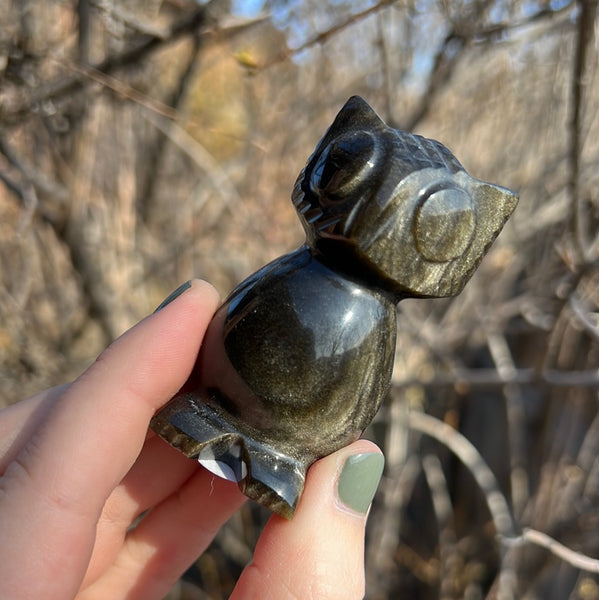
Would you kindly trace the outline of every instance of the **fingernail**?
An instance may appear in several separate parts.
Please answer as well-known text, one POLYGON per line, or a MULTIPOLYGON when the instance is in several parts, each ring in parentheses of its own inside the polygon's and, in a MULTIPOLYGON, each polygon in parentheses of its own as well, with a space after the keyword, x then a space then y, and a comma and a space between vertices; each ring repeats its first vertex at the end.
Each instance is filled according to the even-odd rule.
POLYGON ((190 288, 192 284, 190 280, 181 285, 165 298, 165 300, 158 306, 154 312, 158 312, 169 304, 177 298, 184 292, 190 288))
POLYGON ((384 466, 384 458, 382 454, 376 453, 364 453, 351 456, 346 460, 339 477, 338 484, 338 495, 341 502, 351 509, 362 514, 366 514, 378 487, 384 466))

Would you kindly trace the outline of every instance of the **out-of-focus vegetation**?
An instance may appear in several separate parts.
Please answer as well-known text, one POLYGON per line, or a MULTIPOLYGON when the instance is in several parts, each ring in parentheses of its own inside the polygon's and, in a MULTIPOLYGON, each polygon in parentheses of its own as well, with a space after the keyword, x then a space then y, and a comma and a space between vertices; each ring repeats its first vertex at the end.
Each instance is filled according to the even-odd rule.
MULTIPOLYGON (((6 405, 40 389, 76 376, 112 339, 149 312, 177 285, 195 275, 211 280, 223 295, 254 269, 301 243, 303 235, 288 199, 295 177, 338 109, 351 94, 362 94, 388 123, 443 141, 473 175, 519 190, 521 200, 514 216, 462 295, 452 300, 402 302, 399 308, 399 338, 393 392, 368 433, 386 450, 387 468, 370 515, 366 549, 368 598, 599 599, 599 542, 599 81, 597 1, 522 0, 273 1, 244 3, 141 0, 3 1, 0 5, 0 405, 6 405)), ((224 599, 251 554, 266 513, 249 504, 234 518, 192 570, 172 597, 224 599)))

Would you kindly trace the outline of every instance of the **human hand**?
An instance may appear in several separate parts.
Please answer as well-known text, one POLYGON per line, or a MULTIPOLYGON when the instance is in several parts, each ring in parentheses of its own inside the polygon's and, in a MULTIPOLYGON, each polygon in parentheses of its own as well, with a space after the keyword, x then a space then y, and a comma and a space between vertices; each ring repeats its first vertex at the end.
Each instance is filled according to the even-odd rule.
MULTIPOLYGON (((163 309, 140 322, 106 349, 91 367, 72 384, 50 389, 0 412, 0 598, 14 600, 41 598, 48 600, 162 598, 185 569, 205 550, 221 526, 246 501, 234 483, 219 479, 166 444, 147 429, 153 413, 179 390, 191 373, 205 330, 218 303, 216 292, 205 282, 197 281, 163 309), (149 508, 149 512, 134 529, 130 524, 149 508)), ((309 470, 304 493, 292 522, 272 515, 258 542, 252 563, 243 571, 231 599, 270 599, 299 598, 340 599, 361 598, 364 593, 363 543, 366 514, 382 469, 382 456, 375 444, 361 440, 315 463, 309 470)))

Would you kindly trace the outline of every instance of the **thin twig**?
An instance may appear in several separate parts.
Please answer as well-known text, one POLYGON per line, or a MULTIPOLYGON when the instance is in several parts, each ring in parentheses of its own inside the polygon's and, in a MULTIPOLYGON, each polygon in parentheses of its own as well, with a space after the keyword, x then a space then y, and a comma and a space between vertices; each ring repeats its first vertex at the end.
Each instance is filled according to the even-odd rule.
POLYGON ((565 15, 570 12, 577 2, 573 0, 558 8, 543 7, 539 11, 514 22, 509 22, 497 23, 482 29, 476 33, 473 42, 477 44, 501 41, 507 34, 519 30, 527 30, 532 25, 545 20, 555 21, 558 15, 565 15))
POLYGON ((508 383, 523 385, 550 385, 556 387, 582 387, 595 389, 599 388, 599 371, 595 370, 575 371, 564 371, 553 369, 546 369, 540 372, 533 369, 516 369, 509 377, 500 373, 495 369, 464 369, 454 370, 446 375, 437 375, 431 379, 421 379, 417 378, 400 380, 392 382, 395 388, 403 388, 418 385, 428 389, 452 387, 461 391, 466 391, 472 389, 496 388, 501 387, 508 383))
POLYGON ((591 573, 595 573, 599 574, 599 559, 593 558, 569 548, 545 533, 531 528, 524 528, 521 535, 516 537, 507 537, 501 540, 507 546, 519 546, 526 542, 546 549, 552 554, 574 567, 591 573))
POLYGON ((292 54, 298 54, 314 46, 323 44, 336 34, 354 24, 361 21, 385 7, 392 4, 397 0, 383 0, 369 8, 354 14, 342 21, 334 25, 325 31, 319 33, 297 47, 289 51, 292 54))
POLYGON ((376 13, 382 9, 395 3, 398 0, 381 0, 380 2, 362 11, 353 14, 344 20, 337 23, 326 30, 318 33, 295 48, 286 49, 273 58, 258 66, 258 69, 263 70, 290 59, 291 57, 299 54, 315 46, 319 46, 325 43, 336 34, 353 25, 376 13))
POLYGON ((237 210, 243 211, 243 202, 234 184, 224 169, 206 149, 186 131, 176 123, 163 120, 158 116, 151 112, 146 115, 148 120, 188 156, 193 160, 195 164, 205 172, 214 189, 221 197, 223 201, 221 211, 233 204, 237 210))
POLYGON ((169 32, 163 27, 157 26, 120 6, 112 2, 108 4, 97 0, 90 2, 99 10, 108 14, 109 18, 118 20, 131 29, 141 34, 159 38, 163 40, 168 38, 169 32))
POLYGON ((429 415, 415 411, 411 411, 408 417, 409 428, 434 438, 455 454, 469 470, 483 493, 492 519, 498 534, 504 537, 515 537, 516 527, 510 508, 504 495, 501 491, 498 483, 493 473, 483 458, 473 444, 459 432, 445 423, 429 415))
POLYGON ((182 117, 176 110, 157 99, 151 97, 133 87, 124 81, 110 75, 95 67, 87 66, 60 58, 54 59, 91 82, 95 82, 123 97, 157 114, 174 121, 180 120, 182 117))
POLYGON ((581 302, 575 294, 571 294, 568 299, 569 305, 572 311, 584 328, 594 339, 599 340, 599 326, 590 319, 581 302))
MULTIPOLYGON (((529 482, 525 467, 525 449, 526 445, 524 400, 521 386, 516 383, 506 383, 502 389, 505 401, 508 424, 508 435, 511 489, 511 500, 515 516, 521 514, 529 497, 529 482)), ((485 329, 488 348, 500 376, 505 379, 513 378, 517 370, 512 354, 505 336, 499 331, 485 329)))
POLYGON ((454 582, 458 580, 456 569, 456 533, 452 522, 453 509, 447 481, 439 458, 433 454, 428 454, 422 458, 423 471, 430 492, 438 530, 439 582, 442 599, 452 597, 454 582))

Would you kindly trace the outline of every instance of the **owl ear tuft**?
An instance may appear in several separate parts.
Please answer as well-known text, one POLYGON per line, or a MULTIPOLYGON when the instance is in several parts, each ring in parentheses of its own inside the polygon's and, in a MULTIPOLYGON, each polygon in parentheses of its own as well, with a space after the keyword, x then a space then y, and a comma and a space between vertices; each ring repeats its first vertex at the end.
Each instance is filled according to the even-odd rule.
POLYGON ((385 124, 367 102, 359 96, 356 95, 349 98, 337 115, 330 129, 333 130, 345 130, 353 128, 386 128, 385 124))
POLYGON ((314 157, 327 147, 332 140, 340 136, 353 130, 366 130, 372 133, 377 129, 380 130, 387 129, 386 125, 364 99, 358 96, 351 96, 338 113, 333 122, 323 137, 318 144, 312 156, 314 157))

